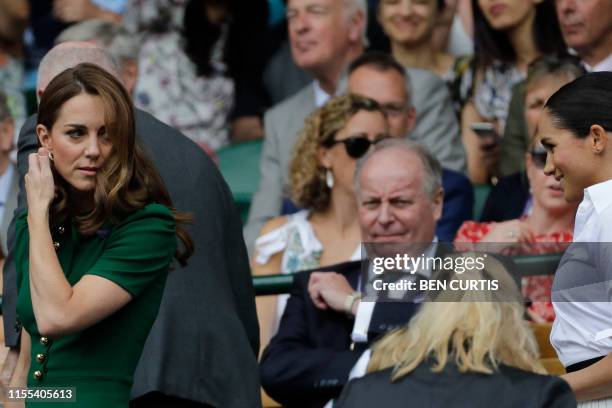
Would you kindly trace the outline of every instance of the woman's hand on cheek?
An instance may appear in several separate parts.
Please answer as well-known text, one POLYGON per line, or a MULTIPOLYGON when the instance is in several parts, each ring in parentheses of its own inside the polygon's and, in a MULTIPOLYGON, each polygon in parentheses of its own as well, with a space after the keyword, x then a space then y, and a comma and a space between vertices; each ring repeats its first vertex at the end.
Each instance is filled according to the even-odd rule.
POLYGON ((28 158, 29 167, 24 179, 25 183, 27 197, 28 211, 30 215, 46 215, 49 207, 55 196, 55 188, 53 176, 51 169, 51 164, 48 155, 48 151, 44 148, 40 148, 37 153, 30 154, 28 158))

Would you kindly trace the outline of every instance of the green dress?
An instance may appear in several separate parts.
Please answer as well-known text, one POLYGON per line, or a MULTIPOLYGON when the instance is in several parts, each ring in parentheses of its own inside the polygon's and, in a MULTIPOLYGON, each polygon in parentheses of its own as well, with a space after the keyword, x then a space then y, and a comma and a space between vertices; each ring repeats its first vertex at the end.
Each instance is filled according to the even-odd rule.
POLYGON ((159 309, 169 267, 177 246, 174 218, 167 207, 157 204, 151 204, 128 216, 114 227, 104 228, 91 236, 81 236, 73 224, 55 228, 52 235, 60 263, 68 281, 73 286, 86 274, 97 275, 110 280, 129 292, 134 297, 127 305, 107 318, 80 332, 53 339, 40 336, 32 308, 29 280, 29 237, 26 214, 17 219, 15 256, 18 279, 18 319, 32 339, 31 365, 28 376, 28 387, 74 387, 76 402, 45 403, 44 407, 71 407, 104 408, 127 407, 134 373, 148 335, 159 309))

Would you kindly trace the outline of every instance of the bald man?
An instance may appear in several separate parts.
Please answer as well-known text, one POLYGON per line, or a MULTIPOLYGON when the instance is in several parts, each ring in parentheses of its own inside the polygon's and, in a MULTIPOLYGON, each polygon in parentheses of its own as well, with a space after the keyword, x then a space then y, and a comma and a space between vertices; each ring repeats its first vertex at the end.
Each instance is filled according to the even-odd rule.
MULTIPOLYGON (((261 407, 256 355, 259 347, 258 323, 255 310, 254 295, 246 251, 242 237, 241 222, 233 204, 232 195, 214 163, 200 148, 185 136, 142 111, 136 109, 136 130, 140 142, 158 169, 178 210, 194 213, 194 223, 189 231, 195 245, 195 253, 186 267, 176 269, 169 274, 159 314, 145 345, 141 359, 135 373, 131 407, 261 407)), ((83 62, 96 64, 120 78, 119 71, 113 60, 102 48, 90 43, 68 42, 56 46, 41 61, 36 94, 41 95, 50 81, 63 70, 83 62)), ((16 313, 16 274, 11 250, 14 228, 11 224, 8 243, 9 252, 4 270, 3 307, 6 346, 17 348, 21 328, 16 313)), ((23 175, 27 172, 27 156, 38 147, 35 133, 36 115, 28 119, 21 131, 18 144, 18 165, 21 181, 17 214, 26 209, 23 175)), ((13 350, 2 375, 5 379, 15 366, 15 354, 13 350)))

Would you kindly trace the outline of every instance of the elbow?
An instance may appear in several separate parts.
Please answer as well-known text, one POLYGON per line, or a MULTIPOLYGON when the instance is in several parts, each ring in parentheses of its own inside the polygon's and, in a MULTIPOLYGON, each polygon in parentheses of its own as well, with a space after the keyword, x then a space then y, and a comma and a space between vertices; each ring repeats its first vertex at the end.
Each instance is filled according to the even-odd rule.
POLYGON ((78 330, 71 328, 70 322, 64 317, 48 315, 44 315, 36 318, 37 327, 39 332, 41 336, 46 337, 53 339, 67 335, 78 330))

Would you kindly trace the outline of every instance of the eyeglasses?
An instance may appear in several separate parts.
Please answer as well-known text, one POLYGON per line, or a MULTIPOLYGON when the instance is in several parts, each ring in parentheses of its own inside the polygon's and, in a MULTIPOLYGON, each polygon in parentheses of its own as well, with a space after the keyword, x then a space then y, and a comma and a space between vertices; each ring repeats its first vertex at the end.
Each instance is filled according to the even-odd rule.
POLYGON ((324 142, 324 146, 331 147, 339 143, 343 143, 345 147, 347 153, 351 158, 358 159, 364 156, 373 144, 374 145, 383 140, 390 138, 391 136, 387 134, 379 134, 373 142, 365 135, 361 135, 351 136, 347 138, 341 140, 337 140, 333 139, 325 143, 324 142))
POLYGON ((541 150, 535 149, 530 152, 530 153, 532 160, 532 162, 536 168, 541 169, 545 168, 547 156, 547 152, 541 150))

